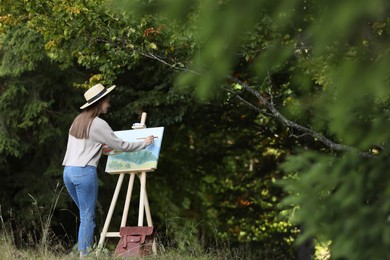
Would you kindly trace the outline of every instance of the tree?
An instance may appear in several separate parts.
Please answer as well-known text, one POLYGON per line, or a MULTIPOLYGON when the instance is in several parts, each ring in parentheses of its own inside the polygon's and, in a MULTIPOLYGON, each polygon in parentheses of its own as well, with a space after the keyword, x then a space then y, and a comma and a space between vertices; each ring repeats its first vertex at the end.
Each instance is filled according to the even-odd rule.
POLYGON ((35 32, 24 25, 18 24, 6 30, 1 36, 0 75, 1 93, 0 101, 1 113, 0 148, 1 196, 2 216, 7 219, 13 214, 23 217, 17 219, 23 223, 26 230, 31 230, 30 223, 36 223, 36 215, 31 213, 38 209, 34 207, 32 197, 42 205, 49 206, 53 200, 54 192, 59 190, 62 157, 64 153, 65 141, 62 136, 66 134, 69 123, 72 117, 74 102, 81 100, 75 97, 79 95, 78 90, 74 89, 64 91, 65 86, 71 86, 70 78, 75 82, 83 77, 81 72, 71 68, 64 70, 59 70, 58 65, 50 61, 45 52, 42 38, 35 32))
MULTIPOLYGON (((276 206, 286 194, 273 183, 280 178, 286 178, 283 188, 291 194, 285 204, 298 207, 293 211, 297 222, 305 227, 304 241, 307 236, 332 240, 332 254, 336 257, 384 258, 388 247, 386 223, 388 204, 383 198, 388 192, 388 178, 378 173, 386 170, 388 109, 388 28, 387 5, 385 1, 329 3, 325 1, 283 1, 278 4, 261 1, 193 1, 181 4, 173 1, 15 1, 1 5, 3 38, 18 26, 27 27, 31 34, 40 39, 38 57, 49 57, 52 65, 55 60, 59 70, 78 68, 87 74, 79 85, 85 87, 99 81, 120 85, 112 108, 119 112, 108 117, 115 129, 128 128, 130 119, 135 122, 140 111, 149 111, 148 126, 169 125, 165 140, 170 144, 161 154, 160 175, 156 175, 150 189, 150 200, 162 202, 154 208, 161 223, 168 216, 186 216, 196 221, 206 220, 216 222, 221 236, 231 236, 236 241, 250 241, 260 244, 272 237, 286 250, 285 256, 293 254, 289 244, 294 238, 295 229, 283 220, 276 220, 276 206), (365 228, 371 215, 378 218, 371 233, 365 228), (175 178, 170 183, 166 177, 173 174, 175 178), (285 161, 282 170, 276 166, 285 161), (254 171, 243 170, 251 165, 254 171), (365 183, 376 184, 366 188, 365 183), (191 96, 197 94, 198 102, 191 96)), ((201 236, 207 233, 207 227, 203 225, 195 231, 201 236)), ((107 176, 101 176, 103 185, 110 182, 107 176)), ((6 140, 17 140, 24 133, 17 133, 15 138, 6 140)), ((6 151, 12 151, 13 143, 9 143, 6 151)), ((16 106, 8 110, 16 115, 16 106)), ((106 206, 108 199, 103 197, 101 202, 106 206)), ((17 154, 9 154, 13 161, 17 154)), ((74 111, 63 107, 63 111, 74 111)))
MULTIPOLYGON (((171 85, 177 74, 174 69, 186 69, 184 62, 195 53, 198 43, 193 41, 195 34, 188 27, 181 31, 178 24, 170 28, 163 17, 144 15, 129 20, 128 15, 111 12, 99 1, 77 1, 69 2, 41 1, 27 2, 17 1, 2 5, 3 19, 3 35, 10 33, 17 27, 22 27, 40 40, 34 46, 40 49, 39 55, 50 64, 40 67, 34 63, 31 74, 36 76, 38 68, 55 70, 48 75, 42 74, 41 79, 76 69, 84 73, 79 81, 76 76, 68 77, 69 82, 78 82, 72 86, 59 84, 57 93, 53 88, 42 88, 42 91, 53 91, 61 96, 54 95, 53 105, 66 103, 56 115, 67 115, 51 132, 58 132, 56 146, 51 145, 54 141, 50 139, 50 149, 43 149, 44 153, 34 161, 41 166, 32 169, 20 162, 21 158, 12 155, 6 163, 14 168, 18 166, 23 176, 28 170, 32 180, 39 178, 47 167, 52 171, 55 181, 45 179, 36 184, 43 190, 51 188, 53 183, 60 181, 61 171, 61 162, 67 130, 77 107, 82 101, 79 87, 86 87, 98 81, 108 84, 113 82, 119 86, 113 96, 112 108, 117 113, 107 116, 114 129, 129 128, 129 122, 136 122, 141 111, 148 111, 148 126, 167 126, 164 142, 169 144, 162 152, 158 172, 149 183, 149 198, 153 207, 156 225, 164 226, 170 220, 182 215, 187 221, 203 223, 191 231, 203 240, 205 249, 215 240, 215 234, 219 238, 230 237, 232 243, 237 245, 251 243, 255 249, 262 245, 261 250, 267 252, 273 249, 269 254, 292 255, 294 251, 290 245, 294 239, 294 228, 283 220, 277 219, 275 206, 283 195, 280 188, 271 185, 281 175, 270 158, 282 159, 288 148, 282 146, 285 139, 285 131, 279 130, 265 118, 259 118, 251 111, 240 111, 239 106, 227 102, 233 98, 230 93, 221 94, 214 102, 195 102, 191 89, 178 89, 171 85), (258 135, 258 124, 278 131, 279 137, 277 141, 270 137, 263 144, 247 150, 248 145, 253 142, 251 137, 256 132, 258 140, 271 133, 267 130, 258 135), (249 167, 259 162, 253 159, 252 153, 260 153, 269 146, 269 152, 264 153, 264 164, 260 170, 249 171, 249 167), (46 162, 40 158, 51 158, 46 154, 57 154, 57 161, 46 162), (235 186, 244 180, 249 183, 247 189, 235 186), (253 124, 252 128, 242 132, 244 122, 253 124), (167 60, 159 60, 160 53, 165 53, 171 57, 167 60), (256 192, 264 192, 264 199, 256 197, 256 192), (270 243, 264 243, 274 236, 278 238, 270 243), (258 182, 258 176, 265 176, 263 181, 258 182), (259 218, 257 210, 265 211, 259 218), (234 217, 240 211, 240 218, 234 217), (239 119, 243 124, 237 125, 239 119), (232 211, 236 206, 240 209, 232 211), (223 119, 218 118, 224 113, 223 119)), ((100 173, 100 194, 113 194, 112 177, 100 173)), ((7 186, 5 190, 19 193, 21 198, 31 190, 30 180, 15 188, 7 186)), ((72 222, 62 210, 56 214, 61 224, 72 222)), ((99 200, 104 210, 109 203, 110 196, 100 196, 99 200)), ((17 199, 14 207, 25 208, 30 202, 17 199)), ((46 193, 39 193, 38 201, 50 201, 46 193)), ((179 225, 173 234, 169 235, 173 240, 184 226, 179 225)), ((98 224, 102 225, 105 212, 98 215, 98 224)), ((76 210, 70 205, 64 205, 69 198, 60 205, 72 211, 76 210)), ((20 60, 24 53, 18 53, 12 61, 20 60)), ((37 145, 37 140, 30 138, 29 146, 37 145)), ((29 46, 25 49, 37 56, 33 48, 29 46)), ((17 107, 10 107, 9 111, 16 114, 17 107)), ((71 237, 74 229, 66 227, 71 237)), ((25 74, 17 74, 14 79, 22 78, 25 74)), ((23 41, 19 40, 14 42, 18 47, 23 41)), ((35 85, 35 78, 28 77, 35 85)), ((45 129, 39 129, 39 133, 44 133, 45 129)))
MULTIPOLYGON (((389 203, 385 199, 389 191, 389 180, 384 173, 387 167, 386 159, 388 155, 389 91, 388 85, 389 49, 388 3, 379 0, 358 4, 354 1, 333 2, 325 1, 283 1, 278 4, 270 4, 265 1, 225 1, 193 2, 189 5, 181 5, 168 1, 159 1, 159 14, 165 15, 173 10, 179 12, 180 23, 190 28, 196 28, 196 49, 187 61, 181 61, 189 67, 177 77, 177 84, 182 86, 193 85, 202 98, 212 95, 220 85, 231 86, 227 78, 239 83, 238 88, 243 87, 255 96, 255 101, 244 100, 257 110, 274 117, 287 127, 292 135, 310 136, 314 144, 319 139, 325 146, 315 144, 313 151, 296 149, 283 166, 285 171, 295 173, 297 177, 285 182, 284 188, 292 194, 285 204, 297 206, 296 221, 305 225, 305 234, 302 239, 312 236, 331 240, 333 257, 360 258, 386 258, 389 252, 388 227, 386 223, 389 213, 389 203), (258 28, 271 33, 270 38, 256 32, 258 28), (259 10, 263 11, 265 15, 259 15, 259 10)), ((166 61, 171 57, 157 56, 158 60, 166 61)), ((141 10, 148 10, 141 5, 141 10)))

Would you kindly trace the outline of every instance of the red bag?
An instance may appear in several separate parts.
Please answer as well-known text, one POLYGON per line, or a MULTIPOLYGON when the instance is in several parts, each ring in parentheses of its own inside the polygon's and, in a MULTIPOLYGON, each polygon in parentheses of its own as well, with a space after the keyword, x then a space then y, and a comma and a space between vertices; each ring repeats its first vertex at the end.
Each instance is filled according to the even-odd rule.
POLYGON ((136 256, 144 256, 148 255, 152 253, 152 245, 153 243, 154 227, 134 226, 132 227, 120 227, 120 234, 121 238, 117 245, 114 255, 117 256, 127 257, 136 256))

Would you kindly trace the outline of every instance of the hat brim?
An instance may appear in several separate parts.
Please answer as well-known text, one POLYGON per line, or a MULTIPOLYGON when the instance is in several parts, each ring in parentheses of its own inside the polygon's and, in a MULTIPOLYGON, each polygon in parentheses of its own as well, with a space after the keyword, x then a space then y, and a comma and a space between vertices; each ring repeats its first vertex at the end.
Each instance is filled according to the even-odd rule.
POLYGON ((98 98, 92 102, 88 103, 88 102, 84 104, 84 105, 80 107, 80 109, 84 109, 93 104, 108 94, 117 86, 115 85, 114 85, 109 88, 107 88, 107 91, 98 98))

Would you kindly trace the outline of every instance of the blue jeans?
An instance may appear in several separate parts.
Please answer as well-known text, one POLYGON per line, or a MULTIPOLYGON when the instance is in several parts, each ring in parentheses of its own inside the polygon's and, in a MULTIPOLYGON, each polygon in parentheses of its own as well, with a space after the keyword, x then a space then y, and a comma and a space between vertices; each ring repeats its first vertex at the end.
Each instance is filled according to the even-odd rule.
POLYGON ((78 207, 80 214, 80 225, 78 235, 78 250, 83 254, 87 254, 89 250, 91 250, 93 245, 95 224, 95 212, 98 190, 98 181, 96 167, 87 165, 86 167, 65 166, 63 176, 65 185, 71 197, 78 207))

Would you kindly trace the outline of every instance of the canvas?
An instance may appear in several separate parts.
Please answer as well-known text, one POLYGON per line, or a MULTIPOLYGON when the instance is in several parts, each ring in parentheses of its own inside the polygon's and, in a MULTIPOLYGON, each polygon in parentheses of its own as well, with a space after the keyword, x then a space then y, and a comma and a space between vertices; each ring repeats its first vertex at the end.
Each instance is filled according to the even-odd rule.
POLYGON ((152 135, 156 137, 153 144, 149 145, 146 149, 134 152, 121 152, 113 150, 108 147, 103 147, 103 153, 108 155, 108 157, 105 171, 108 173, 122 173, 131 172, 154 171, 157 167, 158 160, 162 142, 163 137, 164 127, 158 127, 154 128, 147 128, 143 129, 131 130, 115 131, 116 135, 126 141, 131 142, 136 142, 141 140, 148 136, 152 135))

